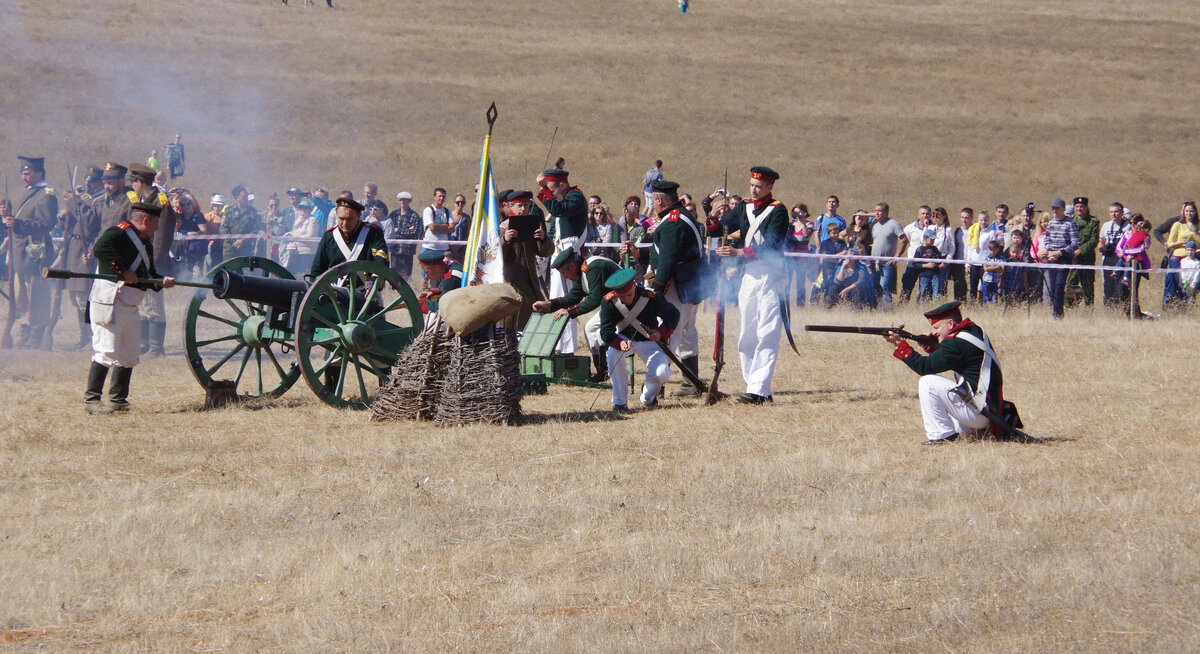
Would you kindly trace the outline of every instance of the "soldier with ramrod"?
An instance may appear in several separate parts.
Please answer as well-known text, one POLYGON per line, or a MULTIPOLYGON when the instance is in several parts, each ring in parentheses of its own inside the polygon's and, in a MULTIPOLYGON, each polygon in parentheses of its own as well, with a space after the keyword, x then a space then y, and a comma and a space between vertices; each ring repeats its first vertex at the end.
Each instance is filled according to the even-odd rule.
POLYGON ((131 205, 130 219, 105 230, 96 241, 92 251, 101 273, 118 276, 122 281, 96 280, 93 284, 89 300, 89 310, 92 328, 92 343, 94 351, 84 399, 88 413, 106 413, 128 410, 129 387, 133 368, 139 361, 141 333, 137 310, 147 290, 156 291, 174 286, 174 278, 160 276, 155 267, 153 237, 159 226, 161 207, 154 203, 137 202, 131 205), (110 368, 114 371, 107 406, 101 403, 104 384, 110 368), (139 279, 161 279, 158 284, 148 285, 139 284, 139 279))

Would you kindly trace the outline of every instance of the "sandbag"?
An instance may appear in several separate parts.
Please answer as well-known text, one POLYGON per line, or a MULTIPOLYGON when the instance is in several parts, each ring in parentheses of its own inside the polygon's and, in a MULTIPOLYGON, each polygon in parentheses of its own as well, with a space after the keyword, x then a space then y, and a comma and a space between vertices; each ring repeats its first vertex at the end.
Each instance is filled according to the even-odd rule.
POLYGON ((442 319, 457 333, 461 335, 469 334, 488 324, 502 320, 515 313, 521 307, 521 299, 514 287, 507 283, 493 283, 456 289, 443 295, 439 300, 438 312, 442 319))

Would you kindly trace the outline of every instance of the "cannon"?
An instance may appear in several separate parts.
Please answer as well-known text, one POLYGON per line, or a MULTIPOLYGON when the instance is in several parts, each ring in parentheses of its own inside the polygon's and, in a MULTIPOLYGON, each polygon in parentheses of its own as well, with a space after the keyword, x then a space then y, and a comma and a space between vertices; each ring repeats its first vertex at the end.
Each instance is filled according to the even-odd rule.
POLYGON ((224 261, 211 270, 190 301, 184 323, 184 341, 188 365, 198 382, 207 389, 220 377, 229 377, 245 396, 274 398, 283 394, 302 377, 319 399, 337 408, 365 409, 386 380, 401 351, 419 334, 424 323, 418 300, 410 285, 393 270, 376 262, 354 261, 342 264, 309 281, 297 280, 283 266, 271 260, 257 257, 238 257, 224 261))

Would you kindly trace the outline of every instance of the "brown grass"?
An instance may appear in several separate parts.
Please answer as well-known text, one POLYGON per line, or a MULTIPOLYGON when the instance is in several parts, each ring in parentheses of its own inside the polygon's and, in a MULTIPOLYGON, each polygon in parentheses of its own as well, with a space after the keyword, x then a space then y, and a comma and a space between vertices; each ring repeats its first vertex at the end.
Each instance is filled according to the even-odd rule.
MULTIPOLYGON (((1194 316, 1130 325, 1103 311, 1075 311, 1059 323, 1038 311, 972 311, 991 334, 1029 429, 1053 444, 967 443, 924 449, 913 376, 874 338, 799 335, 803 358, 783 351, 774 407, 668 408, 613 421, 605 393, 563 387, 527 400, 525 427, 440 430, 405 424, 370 425, 363 414, 330 411, 299 386, 279 400, 202 413, 202 392, 187 372, 174 320, 167 358, 147 361, 133 375, 135 413, 101 419, 79 408, 87 356, 5 351, 0 365, 0 643, 22 649, 256 650, 1193 651, 1199 638, 1200 542, 1197 515, 1194 316)), ((780 198, 819 206, 827 193, 840 193, 846 212, 884 198, 902 218, 922 204, 986 206, 1090 194, 1097 209, 1115 197, 1159 221, 1195 192, 1191 146, 1199 12, 1191 2, 871 2, 697 2, 681 17, 671 2, 339 2, 337 11, 215 0, 162 4, 66 0, 7 7, 0 103, 11 182, 15 154, 46 153, 52 182, 63 185, 63 162, 139 161, 179 128, 188 144, 190 185, 203 195, 248 180, 261 195, 295 184, 358 189, 370 178, 388 198, 404 187, 422 199, 435 184, 462 191, 473 183, 488 101, 500 106, 494 153, 504 186, 541 167, 552 130, 578 184, 611 200, 631 193, 655 156, 689 192, 708 192, 728 165, 735 190, 745 166, 762 162, 781 170, 780 198)), ((794 322, 921 324, 918 308, 887 314, 797 312, 794 322)), ((733 348, 722 387, 741 389, 733 348)), ((73 341, 66 319, 57 341, 73 341)))

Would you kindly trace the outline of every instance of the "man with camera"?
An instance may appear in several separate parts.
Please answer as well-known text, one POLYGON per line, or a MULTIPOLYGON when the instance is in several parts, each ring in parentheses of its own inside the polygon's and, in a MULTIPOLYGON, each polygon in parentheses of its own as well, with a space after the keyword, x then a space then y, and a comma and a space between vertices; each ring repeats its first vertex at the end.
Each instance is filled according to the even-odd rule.
MULTIPOLYGON (((1132 229, 1131 224, 1125 214, 1124 206, 1119 202, 1113 202, 1109 207, 1110 220, 1105 222, 1100 229, 1099 245, 1103 266, 1120 266, 1123 258, 1117 255, 1116 250, 1123 236, 1132 229)), ((1115 307, 1123 305, 1128 302, 1128 290, 1121 282, 1122 274, 1112 271, 1103 271, 1103 302, 1105 306, 1115 307)))

